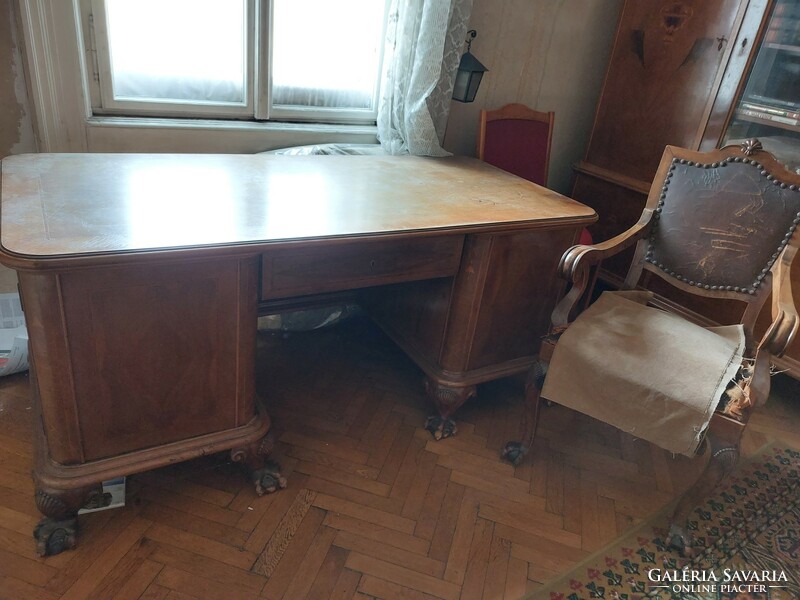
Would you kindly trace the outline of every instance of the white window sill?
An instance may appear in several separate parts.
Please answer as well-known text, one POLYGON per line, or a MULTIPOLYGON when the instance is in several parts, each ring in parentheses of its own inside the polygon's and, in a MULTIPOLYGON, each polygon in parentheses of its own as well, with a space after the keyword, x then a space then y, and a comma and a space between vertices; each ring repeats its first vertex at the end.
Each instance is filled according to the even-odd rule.
POLYGON ((329 143, 377 143, 377 126, 371 125, 236 121, 228 120, 103 116, 93 116, 86 119, 87 150, 94 152, 144 152, 251 153, 294 146, 329 143))
POLYGON ((254 131, 258 132, 281 131, 313 132, 326 133, 336 132, 341 133, 374 135, 378 132, 375 125, 350 124, 298 123, 270 121, 223 120, 207 119, 105 116, 92 116, 87 119, 87 125, 94 127, 123 127, 146 128, 190 129, 234 131, 254 131))

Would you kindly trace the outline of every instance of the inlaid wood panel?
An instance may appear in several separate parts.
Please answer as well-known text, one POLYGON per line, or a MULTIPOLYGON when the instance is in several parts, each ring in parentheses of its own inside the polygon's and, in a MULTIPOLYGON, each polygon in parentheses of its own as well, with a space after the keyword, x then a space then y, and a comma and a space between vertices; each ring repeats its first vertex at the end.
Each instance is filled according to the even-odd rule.
POLYGON ((563 251, 578 241, 579 230, 571 227, 544 231, 493 236, 489 263, 480 304, 477 308, 475 332, 467 364, 469 371, 493 364, 538 354, 542 331, 548 330, 552 309, 564 290, 565 282, 557 276, 555 268, 563 251), (515 315, 526 315, 521 320, 515 315))
POLYGON ((706 113, 719 85, 718 77, 735 39, 740 9, 748 3, 744 0, 627 0, 623 9, 586 159, 589 163, 647 182, 652 180, 666 144, 695 148, 695 137, 704 130, 706 113))
MULTIPOLYGON (((58 276, 61 293, 65 299, 63 312, 70 356, 82 358, 73 362, 74 399, 84 460, 92 460, 242 425, 253 417, 253 356, 255 345, 257 258, 170 263, 123 269, 112 267, 69 271, 58 276)), ((36 291, 25 289, 25 296, 36 291)), ((55 416, 45 413, 46 420, 55 416)))

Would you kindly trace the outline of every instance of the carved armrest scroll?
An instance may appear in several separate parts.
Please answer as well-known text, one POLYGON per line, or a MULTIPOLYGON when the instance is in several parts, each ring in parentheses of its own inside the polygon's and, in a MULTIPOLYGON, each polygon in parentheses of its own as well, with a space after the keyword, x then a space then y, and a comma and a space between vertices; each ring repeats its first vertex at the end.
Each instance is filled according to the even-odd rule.
POLYGON ((572 286, 569 291, 556 306, 551 317, 551 324, 553 328, 562 328, 569 324, 569 318, 578 302, 583 296, 590 281, 591 268, 597 265, 603 260, 616 254, 635 244, 641 239, 648 235, 653 222, 653 209, 645 209, 637 223, 626 231, 604 242, 592 245, 577 245, 568 249, 562 257, 558 267, 558 272, 561 277, 571 282, 572 286))

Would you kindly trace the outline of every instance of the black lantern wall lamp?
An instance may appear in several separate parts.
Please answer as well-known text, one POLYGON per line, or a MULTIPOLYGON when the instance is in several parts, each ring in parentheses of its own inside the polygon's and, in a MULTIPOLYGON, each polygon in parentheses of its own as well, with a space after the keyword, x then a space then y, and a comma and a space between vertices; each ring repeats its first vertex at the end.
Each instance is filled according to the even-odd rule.
POLYGON ((477 34, 476 30, 469 30, 467 33, 467 51, 462 55, 456 76, 452 98, 461 102, 473 102, 477 93, 483 74, 488 70, 470 51, 471 43, 477 34))

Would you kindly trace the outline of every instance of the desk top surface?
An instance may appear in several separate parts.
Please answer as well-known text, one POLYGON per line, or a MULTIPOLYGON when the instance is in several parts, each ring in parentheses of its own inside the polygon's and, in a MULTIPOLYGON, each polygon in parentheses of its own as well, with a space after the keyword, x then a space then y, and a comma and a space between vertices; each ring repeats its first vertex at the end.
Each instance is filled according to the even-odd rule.
POLYGON ((0 218, 0 247, 4 256, 45 258, 229 245, 265 244, 290 241, 390 235, 459 230, 472 231, 552 225, 562 222, 590 223, 596 218, 593 209, 468 157, 432 158, 401 156, 170 155, 162 154, 32 154, 3 158, 0 218))

